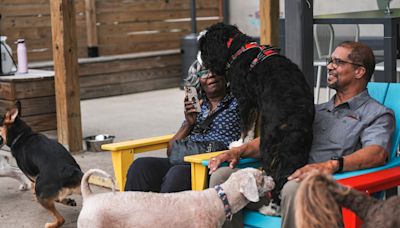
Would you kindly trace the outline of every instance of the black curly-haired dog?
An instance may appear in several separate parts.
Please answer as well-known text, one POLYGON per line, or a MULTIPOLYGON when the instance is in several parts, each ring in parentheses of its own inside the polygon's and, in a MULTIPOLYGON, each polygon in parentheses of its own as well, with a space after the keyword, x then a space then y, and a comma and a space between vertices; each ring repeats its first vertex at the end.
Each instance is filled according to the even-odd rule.
POLYGON ((198 36, 199 47, 198 60, 202 65, 218 75, 226 75, 234 95, 238 100, 242 126, 242 139, 246 136, 247 132, 251 129, 258 113, 261 121, 260 126, 260 148, 263 161, 263 167, 268 175, 272 176, 277 184, 272 194, 273 203, 280 204, 279 194, 283 186, 287 181, 287 177, 297 169, 307 164, 313 136, 312 131, 312 126, 314 118, 314 104, 312 91, 303 74, 295 64, 285 57, 278 54, 276 50, 268 46, 258 46, 252 38, 244 34, 235 26, 218 23, 209 27, 198 36))

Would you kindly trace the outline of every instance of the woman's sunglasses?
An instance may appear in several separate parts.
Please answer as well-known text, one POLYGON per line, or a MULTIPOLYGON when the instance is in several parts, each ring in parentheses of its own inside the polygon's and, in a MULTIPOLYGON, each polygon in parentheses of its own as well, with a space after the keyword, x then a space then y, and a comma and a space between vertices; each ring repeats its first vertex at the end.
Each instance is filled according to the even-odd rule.
POLYGON ((209 74, 210 74, 210 70, 206 69, 204 70, 203 70, 196 72, 196 76, 199 78, 205 79, 208 78, 209 74))

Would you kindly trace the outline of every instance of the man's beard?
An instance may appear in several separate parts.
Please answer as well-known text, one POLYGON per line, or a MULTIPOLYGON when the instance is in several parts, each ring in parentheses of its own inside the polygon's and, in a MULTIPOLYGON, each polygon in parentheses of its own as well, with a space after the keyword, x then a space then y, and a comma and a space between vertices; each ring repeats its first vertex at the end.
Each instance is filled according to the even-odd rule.
POLYGON ((328 74, 327 82, 327 86, 331 89, 337 90, 338 86, 339 77, 337 75, 335 76, 329 76, 328 74), (333 83, 329 83, 329 82, 328 78, 330 77, 334 77, 336 79, 333 83))
POLYGON ((337 90, 338 84, 337 86, 337 81, 331 84, 328 83, 328 87, 331 89, 337 90))

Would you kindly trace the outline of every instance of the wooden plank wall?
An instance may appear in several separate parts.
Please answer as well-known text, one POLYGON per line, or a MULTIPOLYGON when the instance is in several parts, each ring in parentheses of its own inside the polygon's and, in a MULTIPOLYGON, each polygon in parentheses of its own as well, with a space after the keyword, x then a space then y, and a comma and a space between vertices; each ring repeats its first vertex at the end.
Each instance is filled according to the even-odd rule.
MULTIPOLYGON (((180 39, 191 32, 190 15, 190 0, 95 0, 98 48, 100 56, 118 56, 107 61, 81 61, 79 67, 81 98, 83 99, 117 95, 166 88, 177 87, 182 77, 181 72, 181 55, 178 53, 166 55, 154 55, 141 58, 118 58, 119 55, 176 49, 180 49, 180 39)), ((0 34, 8 36, 8 43, 13 49, 15 59, 16 45, 12 43, 19 38, 25 38, 28 50, 28 62, 52 61, 52 47, 49 0, 0 0, 0 13, 3 17, 0 21, 0 34)), ((197 30, 202 30, 206 27, 221 20, 221 0, 196 0, 197 30)), ((75 0, 78 46, 78 58, 83 59, 87 57, 87 38, 85 16, 85 0, 75 0)), ((47 69, 53 69, 48 64, 38 68, 47 69)))
POLYGON ((46 77, 48 78, 29 80, 5 81, 0 81, 0 112, 2 116, 8 108, 14 107, 15 101, 20 100, 22 109, 21 112, 21 116, 26 123, 35 131, 43 131, 56 129, 56 112, 55 107, 54 84, 53 77, 46 77))
MULTIPOLYGON (((180 39, 191 32, 189 0, 95 0, 97 24, 97 32, 100 56, 113 55, 180 48, 180 39)), ((49 0, 0 0, 0 12, 2 16, 0 27, 0 34, 8 36, 9 45, 19 38, 26 38, 29 62, 52 60, 50 17, 49 0)), ((220 1, 210 0, 197 0, 198 29, 202 30, 207 26, 220 20, 220 1)), ((75 0, 78 44, 78 57, 87 57, 87 41, 85 17, 85 5, 84 0, 75 0)), ((17 45, 11 45, 15 51, 17 45)))
MULTIPOLYGON (((16 45, 12 43, 19 38, 25 38, 28 51, 28 61, 31 62, 52 60, 52 40, 50 10, 50 0, 0 0, 0 13, 2 17, 0 21, 0 34, 8 37, 8 44, 12 47, 14 58, 16 58, 16 45)), ((78 40, 78 49, 79 57, 86 57, 86 33, 84 0, 75 0, 76 10, 76 16, 78 40)))
MULTIPOLYGON (((141 0, 132 1, 108 0, 106 1, 96 1, 96 5, 98 28, 98 33, 99 51, 101 55, 107 55, 115 53, 127 53, 147 51, 153 51, 180 48, 180 39, 191 32, 190 19, 190 0, 141 0)), ((196 0, 197 10, 197 16, 205 20, 198 21, 198 28, 202 30, 205 27, 219 20, 219 1, 211 0, 196 0)))
POLYGON ((181 76, 181 58, 180 54, 171 54, 169 55, 151 56, 139 58, 132 58, 109 60, 105 62, 91 63, 80 63, 79 66, 81 99, 84 99, 100 97, 133 93, 158 89, 177 87, 179 84, 181 76))

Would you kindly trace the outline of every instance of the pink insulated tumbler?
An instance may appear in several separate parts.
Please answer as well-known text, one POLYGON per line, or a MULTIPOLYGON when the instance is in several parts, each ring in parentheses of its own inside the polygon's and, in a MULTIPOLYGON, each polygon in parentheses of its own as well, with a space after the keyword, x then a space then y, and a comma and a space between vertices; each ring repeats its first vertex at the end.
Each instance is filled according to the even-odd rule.
POLYGON ((28 71, 27 53, 27 49, 25 44, 25 40, 23 39, 18 39, 17 44, 17 52, 18 64, 18 68, 17 72, 20 73, 27 73, 28 71))

